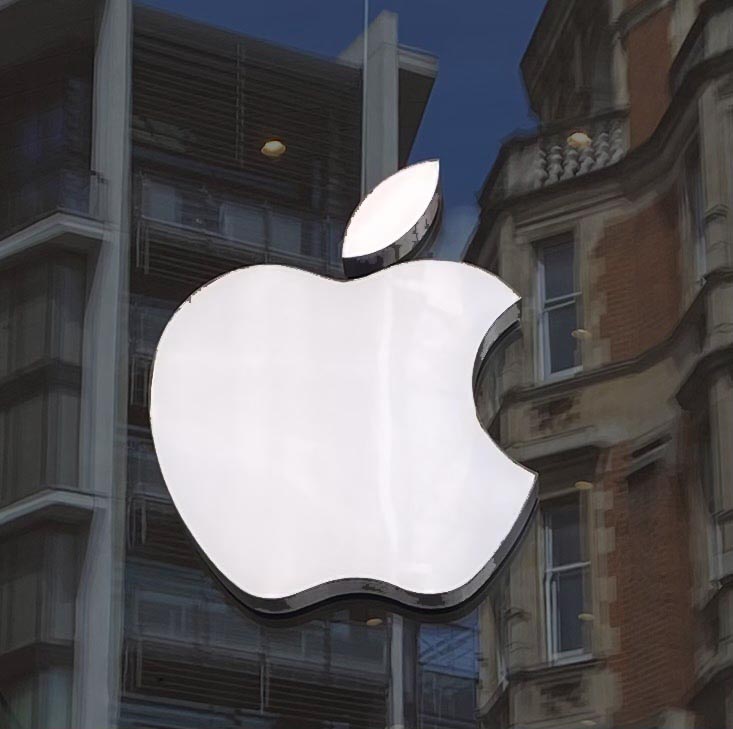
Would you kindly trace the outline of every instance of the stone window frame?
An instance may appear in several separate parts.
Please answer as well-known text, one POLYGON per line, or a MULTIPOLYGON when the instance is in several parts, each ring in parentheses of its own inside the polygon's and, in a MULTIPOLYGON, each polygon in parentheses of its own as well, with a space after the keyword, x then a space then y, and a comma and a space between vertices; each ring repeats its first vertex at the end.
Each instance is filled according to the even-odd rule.
POLYGON ((583 576, 582 584, 584 609, 589 609, 592 602, 590 591, 592 587, 592 556, 588 538, 590 536, 587 521, 588 505, 583 493, 575 490, 557 492, 541 500, 541 520, 540 524, 542 553, 541 568, 542 596, 542 609, 544 620, 545 640, 548 662, 553 665, 584 661, 592 657, 591 638, 584 629, 582 648, 565 651, 558 650, 557 621, 558 608, 553 608, 551 597, 552 578, 557 574, 579 571, 583 576), (579 562, 556 566, 551 565, 550 529, 546 520, 546 514, 553 506, 576 499, 578 504, 580 544, 585 559, 579 562))

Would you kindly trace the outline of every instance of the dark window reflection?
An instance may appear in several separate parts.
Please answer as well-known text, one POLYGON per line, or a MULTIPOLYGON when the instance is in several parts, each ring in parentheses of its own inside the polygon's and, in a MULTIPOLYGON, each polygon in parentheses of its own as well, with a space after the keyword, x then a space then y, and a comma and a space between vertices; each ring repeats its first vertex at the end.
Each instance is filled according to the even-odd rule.
POLYGON ((0 233, 6 234, 58 211, 70 211, 87 215, 98 215, 101 210, 101 196, 97 179, 91 173, 91 118, 92 50, 70 46, 3 70, 0 79, 0 166, 3 174, 0 180, 0 233))
POLYGON ((545 377, 558 373, 571 370, 580 364, 579 349, 576 333, 578 323, 580 294, 576 286, 575 244, 571 239, 540 244, 538 251, 540 292, 542 301, 542 317, 540 321, 540 340, 542 347, 542 370, 545 377))
POLYGON ((0 273, 0 503, 10 503, 52 485, 63 485, 67 488, 77 488, 79 409, 79 397, 81 382, 81 348, 85 291, 85 269, 82 257, 67 254, 51 256, 40 261, 10 267, 0 273))
POLYGON ((548 638, 548 651, 552 660, 559 660, 583 654, 586 650, 584 625, 586 598, 586 580, 589 563, 584 551, 583 526, 580 497, 573 497, 547 501, 542 508, 545 530, 545 601, 548 638))

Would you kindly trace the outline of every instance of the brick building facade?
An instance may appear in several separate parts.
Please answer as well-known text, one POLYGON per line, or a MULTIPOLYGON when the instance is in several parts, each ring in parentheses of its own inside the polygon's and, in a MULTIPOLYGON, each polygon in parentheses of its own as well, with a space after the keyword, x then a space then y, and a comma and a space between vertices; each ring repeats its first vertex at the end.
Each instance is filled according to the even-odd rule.
POLYGON ((522 62, 522 73, 540 126, 535 134, 514 136, 505 143, 480 193, 481 219, 465 258, 498 274, 523 296, 520 327, 501 339, 484 358, 476 383, 481 421, 513 457, 539 471, 541 505, 537 519, 515 559, 494 587, 492 603, 481 608, 482 662, 479 704, 483 727, 668 727, 716 729, 733 725, 731 562, 733 387, 730 376, 733 329, 733 226, 730 215, 733 165, 733 2, 714 0, 549 0, 522 62))

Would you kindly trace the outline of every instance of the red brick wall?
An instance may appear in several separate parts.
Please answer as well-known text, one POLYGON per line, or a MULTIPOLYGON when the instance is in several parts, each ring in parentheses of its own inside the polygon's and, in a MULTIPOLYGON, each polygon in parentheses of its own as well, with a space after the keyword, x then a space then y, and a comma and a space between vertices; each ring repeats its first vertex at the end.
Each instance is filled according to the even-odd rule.
MULTIPOLYGON (((668 74, 672 59, 669 37, 672 14, 672 6, 668 5, 631 29, 626 39, 628 69, 630 141, 632 147, 639 145, 652 134, 667 108, 670 100, 668 81, 668 74)), ((626 0, 629 6, 635 4, 635 0, 626 0)))
POLYGON ((691 600, 691 567, 688 538, 688 511, 684 487, 659 464, 627 478, 628 450, 623 445, 612 452, 604 479, 604 488, 613 492, 613 506, 606 514, 606 526, 615 528, 615 550, 607 560, 608 575, 616 577, 616 600, 610 607, 611 626, 617 628, 620 642, 618 650, 609 660, 609 667, 617 676, 620 688, 620 706, 614 718, 614 726, 652 725, 652 719, 667 707, 685 707, 694 680, 693 661, 695 621, 691 600))
POLYGON ((678 206, 677 193, 675 189, 640 213, 607 226, 595 254, 604 259, 604 272, 599 278, 597 290, 605 299, 605 310, 600 319, 600 337, 609 341, 611 361, 620 361, 634 357, 667 338, 679 319, 682 290, 680 276, 680 240, 678 228, 678 206))

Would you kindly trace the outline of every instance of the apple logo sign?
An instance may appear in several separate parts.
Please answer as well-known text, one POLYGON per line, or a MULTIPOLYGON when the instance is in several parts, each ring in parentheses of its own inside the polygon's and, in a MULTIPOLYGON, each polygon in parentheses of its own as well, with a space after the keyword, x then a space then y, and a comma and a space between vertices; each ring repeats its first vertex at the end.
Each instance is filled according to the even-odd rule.
POLYGON ((150 412, 152 433, 161 470, 173 501, 191 535, 220 579, 250 608, 273 614, 303 609, 330 597, 372 593, 412 608, 431 610, 456 607, 477 593, 518 541, 536 505, 535 474, 510 460, 487 435, 477 420, 472 377, 479 348, 496 339, 517 314, 518 296, 495 276, 467 264, 434 260, 397 261, 430 230, 439 202, 437 161, 410 166, 384 181, 364 200, 350 221, 343 244, 345 270, 374 271, 357 279, 338 281, 282 265, 258 265, 224 274, 195 293, 175 312, 160 340, 154 362, 150 412))

